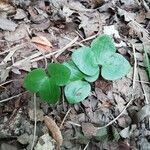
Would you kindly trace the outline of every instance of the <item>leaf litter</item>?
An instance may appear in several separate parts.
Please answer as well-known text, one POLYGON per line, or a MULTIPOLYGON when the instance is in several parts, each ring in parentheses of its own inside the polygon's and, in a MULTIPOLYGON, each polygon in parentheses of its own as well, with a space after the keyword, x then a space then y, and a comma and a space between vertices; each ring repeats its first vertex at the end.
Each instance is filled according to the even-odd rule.
MULTIPOLYGON (((35 149, 50 145, 54 148, 52 137, 60 145, 62 149, 84 149, 87 145, 87 149, 127 149, 131 148, 138 149, 148 149, 149 145, 149 112, 150 84, 144 60, 144 48, 150 59, 150 48, 149 43, 150 39, 149 32, 149 1, 145 0, 139 1, 130 0, 110 1, 104 0, 100 1, 94 0, 90 1, 86 0, 81 0, 77 1, 73 0, 65 1, 60 0, 40 1, 33 2, 29 0, 24 2, 19 0, 8 3, 5 1, 0 1, 0 31, 0 85, 0 101, 8 98, 12 99, 0 105, 0 128, 2 132, 0 138, 7 137, 11 138, 20 136, 25 134, 30 138, 33 134, 33 107, 29 108, 29 101, 33 96, 25 92, 21 86, 23 77, 25 76, 26 72, 38 67, 43 67, 45 62, 43 54, 39 51, 40 47, 33 45, 34 37, 44 37, 35 42, 41 44, 48 62, 63 62, 70 59, 71 53, 71 47, 75 49, 80 45, 88 46, 92 39, 96 35, 104 33, 110 35, 114 41, 117 48, 117 53, 121 53, 130 63, 134 67, 134 55, 132 50, 131 43, 135 46, 137 64, 135 81, 135 85, 133 90, 133 69, 126 77, 112 82, 104 80, 101 76, 91 85, 92 91, 91 95, 83 102, 69 106, 66 101, 61 99, 59 104, 52 106, 39 102, 38 110, 39 116, 37 126, 37 141, 35 145, 35 149), (48 129, 53 133, 51 138, 43 122, 43 115, 47 115, 54 119, 48 129), (109 133, 115 133, 117 138, 118 133, 126 140, 112 141, 107 141, 109 133), (60 132, 59 126, 70 107, 71 111, 67 115, 63 127, 60 132), (95 138, 96 131, 100 126, 104 126, 100 133, 99 140, 95 138), (107 128, 105 125, 117 117, 122 111, 121 116, 107 128), (23 95, 13 99, 10 98, 23 92, 23 95), (123 108, 132 100, 129 106, 122 113, 123 108), (20 102, 17 107, 13 105, 18 99, 20 102), (56 129, 52 130, 51 125, 54 125, 56 129), (135 118, 133 116, 137 117, 137 121, 133 124, 135 118), (77 39, 69 45, 71 40, 77 39), (41 141, 44 141, 45 145, 41 145, 41 141), (64 138, 64 142, 62 144, 62 138, 64 138), (55 56, 59 56, 56 60, 55 56), (6 83, 10 80, 14 81, 6 83), (103 137, 106 140, 102 141, 103 137)), ((18 147, 17 140, 7 141, 8 146, 13 143, 15 147, 18 147)), ((27 150, 31 145, 30 140, 27 144, 27 150)), ((23 146, 18 148, 25 148, 23 146)))

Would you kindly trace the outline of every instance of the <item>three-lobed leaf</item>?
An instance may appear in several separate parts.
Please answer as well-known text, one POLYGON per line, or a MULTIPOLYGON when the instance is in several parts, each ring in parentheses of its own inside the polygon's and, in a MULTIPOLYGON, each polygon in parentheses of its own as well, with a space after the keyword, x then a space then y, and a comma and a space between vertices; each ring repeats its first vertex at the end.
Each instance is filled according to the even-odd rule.
POLYGON ((73 52, 72 57, 72 59, 75 64, 79 69, 81 71, 85 74, 91 76, 95 75, 97 72, 99 68, 95 61, 94 53, 93 53, 89 47, 82 47, 73 52))
POLYGON ((109 36, 104 34, 104 35, 99 36, 95 39, 93 40, 91 44, 91 48, 94 53, 96 60, 97 64, 103 65, 105 64, 105 60, 109 59, 110 52, 111 52, 115 53, 116 51, 115 45, 114 44, 112 40, 109 36))
POLYGON ((130 71, 131 67, 128 61, 121 55, 117 53, 115 53, 110 57, 109 61, 106 62, 102 67, 101 73, 102 77, 106 79, 107 80, 115 80, 119 79, 124 76, 130 71))
POLYGON ((48 73, 51 77, 53 81, 54 79, 54 81, 58 86, 62 86, 66 84, 67 84, 68 80, 69 82, 70 76, 71 73, 69 68, 62 64, 56 63, 51 63, 53 64, 49 64, 48 67, 48 73))
POLYGON ((70 83, 67 85, 66 84, 65 90, 65 94, 67 101, 71 104, 73 104, 78 103, 82 101, 90 94, 91 88, 90 84, 89 83, 84 81, 78 80, 79 81, 74 81, 70 83))

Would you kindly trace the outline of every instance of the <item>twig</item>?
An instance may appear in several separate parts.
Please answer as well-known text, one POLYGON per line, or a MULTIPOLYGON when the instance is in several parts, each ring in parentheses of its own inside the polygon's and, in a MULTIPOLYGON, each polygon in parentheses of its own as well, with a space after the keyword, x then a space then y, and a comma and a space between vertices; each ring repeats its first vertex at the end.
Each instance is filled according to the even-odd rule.
POLYGON ((64 122, 66 119, 72 108, 69 108, 66 114, 61 123, 60 128, 61 129, 64 123, 64 122))
POLYGON ((68 123, 76 126, 81 127, 81 125, 73 122, 72 121, 68 121, 68 123))
MULTIPOLYGON (((68 48, 70 47, 73 45, 73 43, 75 43, 77 41, 78 37, 77 37, 71 41, 70 43, 67 44, 66 46, 61 49, 59 49, 60 50, 54 51, 54 52, 45 55, 46 58, 49 58, 50 56, 55 55, 56 57, 55 58, 57 58, 63 52, 68 48), (56 54, 56 55, 55 55, 56 54), (58 55, 58 56, 57 55, 58 55)), ((37 57, 37 58, 34 57, 33 59, 31 59, 31 62, 35 62, 40 60, 44 58, 43 56, 37 57)))
POLYGON ((36 134, 36 124, 37 120, 36 115, 36 94, 34 92, 34 130, 33 139, 32 143, 31 150, 33 150, 35 142, 36 134))
POLYGON ((0 83, 0 87, 2 87, 4 85, 12 82, 16 80, 10 80, 5 82, 1 84, 0 83))
POLYGON ((78 40, 78 36, 76 37, 69 43, 64 47, 62 48, 60 52, 58 52, 55 56, 55 58, 59 57, 66 49, 70 47, 78 40))
POLYGON ((28 44, 26 43, 22 43, 24 44, 17 45, 5 51, 0 53, 0 55, 2 55, 6 53, 11 51, 18 50, 26 46, 28 44))
POLYGON ((134 81, 147 84, 150 84, 150 82, 146 81, 142 81, 136 80, 134 81))
POLYGON ((135 51, 135 46, 132 44, 133 53, 134 57, 134 65, 133 78, 133 90, 135 87, 135 85, 136 81, 135 83, 137 71, 137 61, 135 51))
POLYGON ((1 100, 0 103, 1 103, 11 100, 18 97, 24 93, 19 93, 21 94, 15 95, 14 96, 1 100))
POLYGON ((90 142, 88 142, 84 148, 83 150, 86 150, 90 142))
POLYGON ((100 129, 105 128, 109 126, 115 122, 117 119, 118 121, 118 119, 124 112, 134 99, 132 98, 127 104, 118 116, 111 121, 107 124, 104 126, 96 128, 98 129, 96 130, 100 129))

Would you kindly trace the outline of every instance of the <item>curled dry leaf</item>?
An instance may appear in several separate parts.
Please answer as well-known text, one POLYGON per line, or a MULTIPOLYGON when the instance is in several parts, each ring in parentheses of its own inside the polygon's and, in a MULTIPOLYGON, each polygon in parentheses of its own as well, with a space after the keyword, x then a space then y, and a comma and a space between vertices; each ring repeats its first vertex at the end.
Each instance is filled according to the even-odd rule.
POLYGON ((63 140, 63 138, 61 132, 59 128, 55 122, 54 120, 47 116, 45 116, 44 119, 44 121, 47 127, 50 131, 51 132, 53 137, 57 143, 59 147, 60 145, 61 147, 63 140))
POLYGON ((51 51, 52 47, 53 47, 51 43, 50 43, 46 37, 42 36, 35 36, 37 37, 33 37, 31 40, 32 43, 34 43, 37 49, 45 51, 51 51))

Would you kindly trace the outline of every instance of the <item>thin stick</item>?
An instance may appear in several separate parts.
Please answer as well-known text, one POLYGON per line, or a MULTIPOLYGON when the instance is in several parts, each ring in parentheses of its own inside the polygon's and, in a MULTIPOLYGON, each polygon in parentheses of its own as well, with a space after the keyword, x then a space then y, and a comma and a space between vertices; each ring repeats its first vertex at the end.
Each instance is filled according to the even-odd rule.
POLYGON ((88 142, 84 148, 83 150, 86 150, 90 142, 88 142))
POLYGON ((68 121, 68 123, 76 126, 81 127, 81 125, 73 122, 72 121, 68 121))
POLYGON ((78 40, 78 36, 76 37, 69 43, 64 47, 63 46, 62 50, 55 55, 55 58, 59 57, 64 51, 70 47, 78 40))
POLYGON ((107 124, 104 126, 96 128, 98 129, 96 130, 100 129, 105 128, 109 126, 115 122, 117 119, 118 121, 118 119, 124 112, 134 99, 132 98, 127 104, 118 116, 111 121, 107 124))
POLYGON ((1 103, 11 100, 18 97, 24 93, 19 93, 21 94, 15 95, 14 96, 1 100, 0 103, 1 103))
MULTIPOLYGON (((46 58, 50 58, 49 57, 56 54, 56 57, 54 58, 56 58, 63 52, 70 47, 77 41, 78 37, 75 38, 69 43, 64 47, 63 48, 53 52, 45 55, 46 58), (57 55, 57 53, 58 53, 58 54, 57 55)), ((40 57, 32 59, 31 62, 35 62, 40 60, 44 58, 45 57, 41 56, 40 57)))
POLYGON ((36 115, 36 94, 34 92, 34 130, 33 139, 32 143, 31 150, 33 150, 35 142, 36 134, 36 124, 37 120, 36 115))
POLYGON ((26 43, 22 43, 24 44, 17 45, 5 51, 0 53, 0 55, 2 55, 6 53, 11 51, 18 50, 26 46, 28 44, 26 43))
POLYGON ((135 46, 132 44, 133 53, 134 57, 134 67, 133 80, 133 90, 135 87, 135 85, 136 81, 135 83, 137 71, 137 61, 135 51, 135 46))
POLYGON ((66 119, 72 108, 69 108, 65 116, 62 121, 61 126, 60 124, 60 129, 61 129, 66 119))
POLYGON ((6 84, 13 82, 15 80, 10 80, 5 82, 1 84, 0 83, 0 87, 1 87, 6 84))

